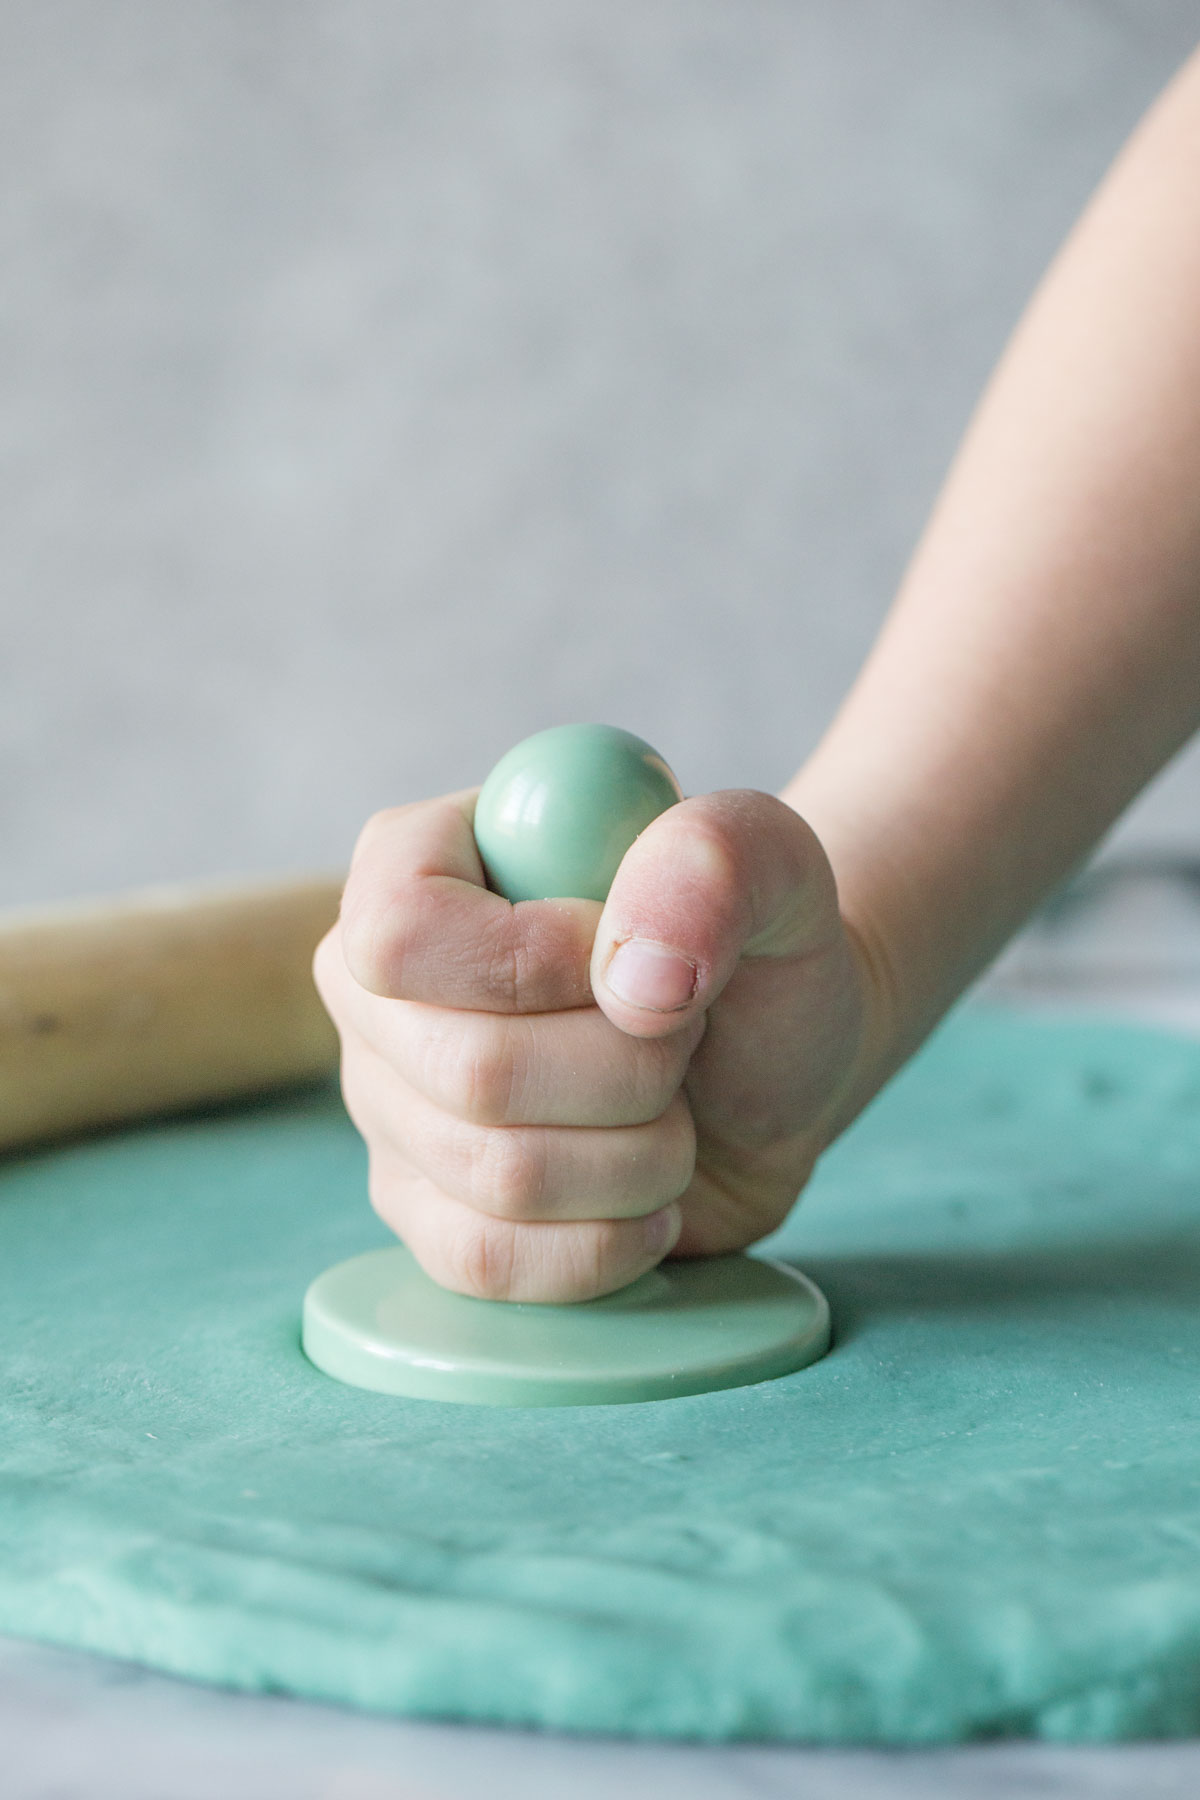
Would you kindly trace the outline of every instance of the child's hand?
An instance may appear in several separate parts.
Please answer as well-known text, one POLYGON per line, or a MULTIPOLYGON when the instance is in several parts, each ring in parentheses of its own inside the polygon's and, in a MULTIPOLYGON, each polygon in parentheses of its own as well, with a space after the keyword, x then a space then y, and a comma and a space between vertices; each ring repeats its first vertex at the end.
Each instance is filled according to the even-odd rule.
POLYGON ((671 1251, 691 1255, 737 1250, 770 1232, 786 1215, 829 1136, 868 1031, 872 983, 839 918, 832 871, 814 834, 786 804, 763 793, 732 791, 684 801, 653 821, 626 855, 605 906, 580 900, 511 903, 487 891, 471 830, 474 791, 397 809, 371 819, 356 850, 338 925, 320 945, 314 966, 319 989, 342 1037, 345 1101, 369 1148, 371 1202, 432 1277, 449 1288, 480 1297, 547 1302, 582 1301, 625 1286, 671 1251))

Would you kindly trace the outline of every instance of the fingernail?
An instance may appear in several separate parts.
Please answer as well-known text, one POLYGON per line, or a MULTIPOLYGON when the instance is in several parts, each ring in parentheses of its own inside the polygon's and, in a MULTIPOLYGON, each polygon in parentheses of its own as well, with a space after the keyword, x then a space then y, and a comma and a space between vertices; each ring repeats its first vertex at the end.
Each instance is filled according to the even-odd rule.
POLYGON ((616 997, 628 1004, 649 1010, 667 1012, 679 1009, 690 1000, 696 989, 697 971, 689 960, 665 946, 650 941, 634 939, 620 945, 609 962, 605 977, 606 983, 616 997))
POLYGON ((664 1255, 673 1245, 679 1233, 679 1209, 677 1203, 672 1203, 652 1214, 646 1216, 644 1222, 647 1251, 656 1256, 664 1255))

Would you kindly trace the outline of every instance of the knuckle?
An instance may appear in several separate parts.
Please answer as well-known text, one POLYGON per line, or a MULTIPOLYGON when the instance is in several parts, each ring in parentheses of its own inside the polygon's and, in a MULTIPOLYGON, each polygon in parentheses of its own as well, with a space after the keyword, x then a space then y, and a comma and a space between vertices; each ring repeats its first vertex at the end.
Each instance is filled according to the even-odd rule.
POLYGON ((543 1133, 515 1128, 490 1128, 476 1149, 472 1174, 473 1203, 483 1212, 505 1221, 530 1221, 540 1217, 545 1195, 547 1169, 543 1133))
POLYGON ((371 815, 360 829, 351 857, 351 871, 365 858, 370 856, 379 838, 386 837, 399 819, 412 811, 413 802, 403 805, 382 809, 371 815))
POLYGON ((515 1013, 518 1008, 523 979, 525 959, 520 941, 513 927, 513 916, 511 912, 498 914, 498 923, 491 933, 483 953, 483 963, 487 990, 506 1012, 515 1013))
MULTIPOLYGON (((366 1079, 357 1044, 343 1048, 339 1072, 339 1085, 346 1111, 352 1123, 366 1143, 370 1154, 375 1131, 372 1103, 371 1085, 366 1079)), ((375 1173, 373 1156, 368 1186, 375 1173)))
POLYGON ((625 1058, 614 1100, 620 1106, 622 1122, 631 1126, 649 1124, 662 1115, 672 1096, 669 1061, 660 1051, 661 1040, 641 1040, 627 1039, 624 1048, 625 1058))
MULTIPOLYGON (((349 1059, 344 1057, 341 1065, 339 1086, 347 1115, 359 1134, 369 1146, 371 1131, 371 1122, 368 1116, 368 1108, 361 1084, 349 1059)), ((369 1174, 368 1189, 370 1193, 372 1178, 369 1174)))
POLYGON ((357 983, 370 992, 379 992, 385 983, 385 965, 383 924, 376 907, 360 898, 360 891, 349 882, 343 899, 340 922, 341 949, 346 968, 357 983))
POLYGON ((600 1222, 572 1235, 573 1256, 572 1281, 573 1290, 582 1297, 590 1297, 602 1291, 612 1274, 614 1260, 618 1247, 620 1234, 611 1223, 600 1222))
POLYGON ((346 966, 355 980, 370 991, 380 992, 386 981, 387 959, 386 926, 389 918, 380 904, 380 888, 374 868, 376 841, 386 837, 389 826, 405 808, 398 808, 376 813, 364 825, 356 842, 341 902, 339 924, 342 952, 346 966))
POLYGON ((335 925, 322 937, 315 950, 312 961, 312 979, 323 1004, 332 1016, 338 1001, 338 977, 344 964, 341 946, 339 926, 335 925))
POLYGON ((369 1202, 379 1218, 393 1229, 398 1229, 398 1221, 400 1214, 400 1200, 404 1183, 397 1173, 390 1159, 384 1156, 376 1149, 371 1149, 369 1154, 367 1186, 369 1202))
POLYGON ((514 1119, 523 1082, 518 1051, 507 1035, 491 1021, 472 1021, 473 1028, 451 1050, 443 1052, 442 1068, 432 1078, 447 1108, 459 1117, 480 1125, 502 1127, 514 1119))
MULTIPOLYGON (((644 1040, 632 1040, 644 1054, 641 1075, 644 1086, 642 1098, 647 1108, 647 1118, 658 1118, 667 1112, 679 1094, 698 1036, 694 1022, 689 1022, 688 1028, 667 1038, 644 1040)), ((703 1031, 703 1015, 699 1015, 699 1027, 703 1031)))
POLYGON ((683 1096, 679 1095, 663 1115, 658 1124, 662 1132, 663 1176, 663 1202, 679 1198, 691 1184, 695 1171, 697 1151, 696 1131, 692 1113, 683 1096))
POLYGON ((508 1298, 513 1289, 516 1258, 514 1233, 501 1222, 481 1217, 463 1219, 444 1248, 446 1271, 456 1290, 472 1298, 499 1300, 508 1298))
POLYGON ((509 1104, 512 1088, 512 1073, 506 1059, 484 1050, 466 1052, 458 1058, 455 1066, 453 1087, 456 1110, 466 1119, 485 1126, 502 1127, 509 1118, 509 1104))
POLYGON ((569 1233, 563 1246, 564 1264, 559 1283, 575 1301, 585 1301, 609 1292, 626 1273, 629 1265, 629 1226, 622 1221, 588 1221, 569 1233))
POLYGON ((570 975, 557 960, 553 945, 547 938, 545 921, 532 920, 513 906, 503 905, 491 910, 486 938, 476 953, 489 996, 498 1011, 512 1016, 545 1009, 550 996, 564 990, 570 975))
POLYGON ((405 964, 412 946, 412 929, 418 919, 417 896, 409 885, 397 881, 385 894, 363 888, 350 881, 343 900, 340 924, 342 954, 347 970, 360 987, 381 997, 401 997, 405 978, 405 964))

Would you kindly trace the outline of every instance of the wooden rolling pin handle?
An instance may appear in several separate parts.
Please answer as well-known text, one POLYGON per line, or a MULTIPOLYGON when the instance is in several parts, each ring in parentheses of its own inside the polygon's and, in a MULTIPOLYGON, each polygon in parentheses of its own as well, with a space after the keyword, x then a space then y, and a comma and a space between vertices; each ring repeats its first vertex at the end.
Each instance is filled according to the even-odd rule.
POLYGON ((328 878, 239 887, 154 889, 107 901, 0 914, 0 1148, 11 1147, 319 1077, 337 1068, 337 1037, 311 982, 312 951, 337 916, 341 882, 328 878))

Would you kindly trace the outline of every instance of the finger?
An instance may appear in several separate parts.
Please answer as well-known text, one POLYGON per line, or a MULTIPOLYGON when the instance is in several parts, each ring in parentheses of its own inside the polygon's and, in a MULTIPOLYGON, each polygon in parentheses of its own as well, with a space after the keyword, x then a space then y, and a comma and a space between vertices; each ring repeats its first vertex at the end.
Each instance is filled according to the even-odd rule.
POLYGON ((676 1199, 690 1185, 695 1165, 695 1135, 687 1102, 678 1094, 660 1118, 642 1125, 604 1129, 581 1127, 485 1127, 451 1117, 405 1085, 385 1063, 359 1043, 348 1049, 343 1061, 343 1086, 350 1116, 369 1141, 385 1146, 426 1177, 441 1192, 476 1211, 515 1222, 643 1217, 676 1199))
POLYGON ((483 1214, 442 1193, 424 1177, 385 1155, 372 1156, 371 1198, 377 1212, 413 1253, 419 1264, 439 1285, 477 1299, 558 1304, 584 1302, 623 1288, 653 1267, 669 1252, 680 1231, 679 1207, 672 1203, 648 1217, 565 1223, 516 1223, 483 1214))
POLYGON ((641 1036, 660 1036, 679 1030, 685 1021, 714 1004, 742 960, 770 961, 821 956, 843 940, 835 884, 826 856, 811 829, 784 802, 764 793, 731 790, 681 802, 652 822, 631 847, 621 864, 597 928, 592 960, 592 984, 598 1006, 624 1031, 641 1036))
POLYGON ((703 1014, 691 1019, 682 1031, 666 1039, 636 1039, 621 1031, 594 1007, 528 1016, 473 1012, 377 998, 351 979, 335 939, 320 950, 314 971, 325 1005, 343 1032, 352 1030, 414 1090, 455 1117, 484 1126, 550 1125, 606 1127, 647 1123, 662 1115, 682 1084, 690 1057, 705 1028, 703 1014))
POLYGON ((354 979, 373 995, 512 1014, 563 1009, 590 1003, 589 964, 592 937, 600 910, 597 903, 571 899, 522 902, 516 905, 487 890, 471 827, 477 789, 376 814, 360 836, 343 896, 340 927, 344 958, 354 979))

